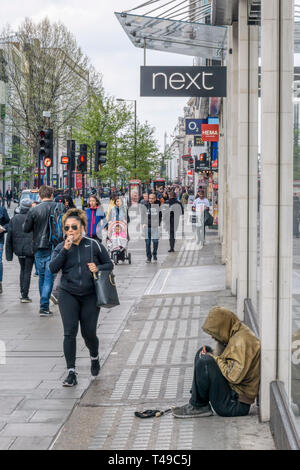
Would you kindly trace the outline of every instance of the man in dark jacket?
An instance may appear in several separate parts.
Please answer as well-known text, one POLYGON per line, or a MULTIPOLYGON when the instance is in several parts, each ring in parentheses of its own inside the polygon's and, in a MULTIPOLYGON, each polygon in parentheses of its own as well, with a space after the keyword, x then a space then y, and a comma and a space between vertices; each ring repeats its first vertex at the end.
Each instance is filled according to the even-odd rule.
POLYGON ((183 206, 181 202, 177 200, 175 192, 171 191, 168 199, 165 204, 166 204, 166 208, 164 212, 164 220, 169 236, 170 250, 169 248, 168 252, 174 252, 176 236, 176 232, 179 224, 180 216, 184 214, 183 206))
POLYGON ((13 199, 13 193, 10 187, 11 186, 9 186, 5 194, 5 196, 7 203, 7 207, 10 208, 12 197, 13 199))
POLYGON ((53 314, 49 309, 49 304, 51 293, 53 287, 54 277, 49 268, 52 252, 52 247, 50 239, 49 216, 56 204, 53 200, 53 188, 44 185, 39 188, 39 195, 42 202, 37 206, 29 210, 23 228, 25 233, 33 232, 33 249, 39 277, 40 307, 40 316, 50 317, 48 316, 53 314))
POLYGON ((6 243, 6 257, 7 261, 12 261, 14 253, 18 257, 20 265, 20 287, 21 297, 20 299, 22 303, 32 302, 28 295, 30 286, 31 274, 34 261, 33 244, 33 238, 32 233, 25 233, 23 230, 23 226, 28 212, 32 204, 31 200, 29 199, 23 199, 20 204, 20 213, 15 215, 9 222, 6 243))
POLYGON ((146 263, 150 263, 153 255, 153 261, 157 261, 157 254, 159 239, 159 228, 161 224, 162 214, 159 201, 157 201, 155 194, 149 194, 149 202, 140 205, 141 215, 141 220, 142 228, 144 231, 146 246, 146 257, 147 255, 146 263), (153 243, 153 253, 151 253, 151 239, 153 243))
POLYGON ((0 295, 3 291, 2 286, 3 272, 3 268, 2 259, 4 244, 4 236, 7 230, 9 221, 10 219, 8 215, 7 210, 3 207, 0 206, 0 295))

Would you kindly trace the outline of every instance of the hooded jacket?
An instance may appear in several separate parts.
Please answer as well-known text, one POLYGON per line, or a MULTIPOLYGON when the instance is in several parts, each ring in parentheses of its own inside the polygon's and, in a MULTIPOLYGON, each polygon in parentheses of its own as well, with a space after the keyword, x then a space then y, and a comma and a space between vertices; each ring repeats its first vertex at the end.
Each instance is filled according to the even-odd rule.
POLYGON ((241 322, 237 316, 232 312, 222 307, 214 307, 210 311, 202 327, 203 331, 210 335, 218 341, 227 345, 224 350, 219 356, 211 354, 216 361, 223 375, 226 379, 233 390, 238 393, 240 402, 252 404, 258 394, 260 378, 260 342, 249 328, 241 322))
POLYGON ((28 210, 29 212, 29 207, 22 207, 21 205, 20 213, 15 215, 10 221, 8 227, 8 231, 6 241, 6 257, 7 261, 13 261, 13 253, 17 256, 21 256, 34 257, 33 248, 33 233, 25 233, 23 230, 23 225, 27 216, 28 210))

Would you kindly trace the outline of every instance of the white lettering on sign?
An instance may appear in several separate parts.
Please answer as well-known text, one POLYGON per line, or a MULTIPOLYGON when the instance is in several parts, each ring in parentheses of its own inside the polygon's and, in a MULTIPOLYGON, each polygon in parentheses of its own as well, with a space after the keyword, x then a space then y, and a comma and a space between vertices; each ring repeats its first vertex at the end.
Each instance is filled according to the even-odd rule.
POLYGON ((193 77, 188 73, 183 74, 178 72, 172 74, 168 77, 166 73, 161 72, 157 73, 152 73, 152 89, 156 91, 157 82, 158 82, 157 78, 162 77, 164 81, 164 89, 167 90, 168 86, 175 90, 180 90, 184 88, 187 90, 193 85, 199 90, 201 90, 201 87, 199 83, 201 81, 202 88, 206 90, 213 90, 215 86, 208 86, 207 80, 209 76, 213 76, 213 73, 204 72, 200 72, 193 77))
POLYGON ((194 84, 200 91, 200 88, 196 82, 197 78, 202 74, 200 73, 198 73, 193 79, 187 72, 186 74, 190 80, 190 84, 185 88, 188 89, 189 89, 192 84, 194 84))
POLYGON ((156 87, 155 80, 157 76, 163 76, 165 80, 165 90, 167 90, 167 75, 165 73, 159 72, 161 73, 153 73, 152 78, 153 78, 152 83, 152 89, 154 90, 156 87))
POLYGON ((214 130, 206 130, 202 131, 202 134, 208 136, 216 136, 218 135, 218 131, 214 130))
POLYGON ((179 90, 183 88, 185 83, 185 79, 182 73, 174 73, 170 76, 169 81, 170 87, 176 90, 179 90), (172 85, 175 83, 181 83, 181 85, 179 86, 172 85), (182 79, 177 79, 173 78, 174 76, 178 76, 182 79))
POLYGON ((212 73, 203 72, 202 75, 202 84, 203 88, 207 90, 211 90, 215 88, 213 87, 207 87, 206 84, 206 80, 205 82, 206 76, 211 76, 214 74, 212 73))

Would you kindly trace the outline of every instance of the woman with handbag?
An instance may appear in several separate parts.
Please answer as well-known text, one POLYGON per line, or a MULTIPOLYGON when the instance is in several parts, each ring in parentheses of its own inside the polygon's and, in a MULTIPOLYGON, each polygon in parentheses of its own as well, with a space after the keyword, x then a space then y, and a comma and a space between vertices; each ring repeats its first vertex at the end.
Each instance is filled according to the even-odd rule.
POLYGON ((65 241, 59 244, 55 249, 49 266, 52 273, 62 272, 58 298, 58 302, 64 329, 64 350, 68 371, 68 375, 62 385, 70 387, 77 384, 75 367, 76 355, 76 338, 80 322, 81 332, 86 345, 89 350, 91 359, 91 375, 98 376, 100 369, 100 365, 98 352, 99 348, 99 342, 96 331, 100 308, 98 306, 94 277, 97 272, 113 270, 113 264, 105 248, 102 244, 84 236, 84 232, 87 228, 87 218, 85 212, 79 209, 71 209, 63 216, 62 222, 65 235, 65 241))

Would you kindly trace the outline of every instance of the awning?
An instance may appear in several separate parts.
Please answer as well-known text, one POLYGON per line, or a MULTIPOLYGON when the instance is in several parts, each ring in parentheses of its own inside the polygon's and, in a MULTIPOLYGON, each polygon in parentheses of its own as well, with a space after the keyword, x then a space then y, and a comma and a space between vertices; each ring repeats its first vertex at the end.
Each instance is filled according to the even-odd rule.
POLYGON ((220 60, 224 57, 226 50, 227 27, 221 26, 215 26, 207 24, 189 22, 129 14, 124 12, 115 14, 121 25, 135 47, 169 52, 215 60, 220 60))

